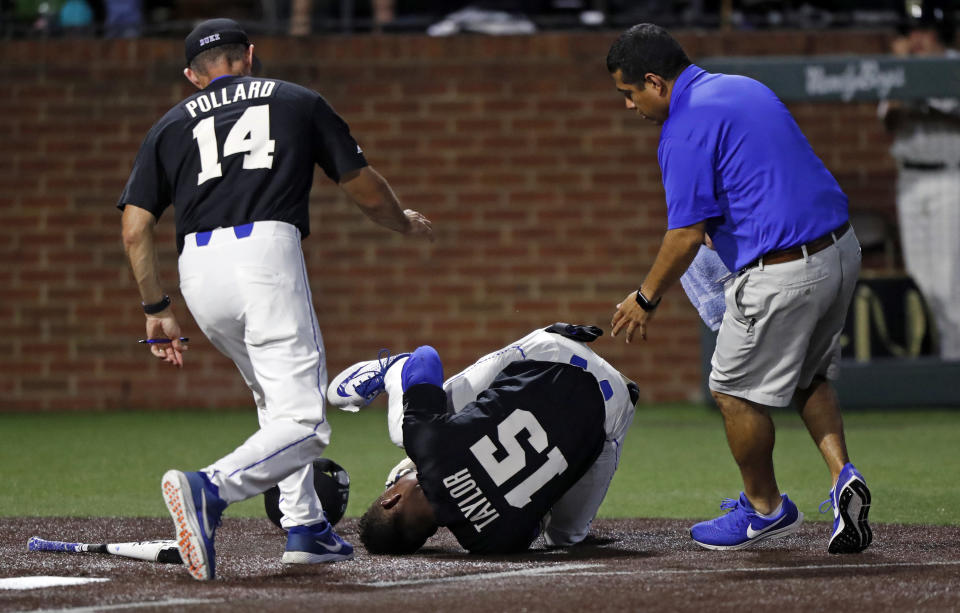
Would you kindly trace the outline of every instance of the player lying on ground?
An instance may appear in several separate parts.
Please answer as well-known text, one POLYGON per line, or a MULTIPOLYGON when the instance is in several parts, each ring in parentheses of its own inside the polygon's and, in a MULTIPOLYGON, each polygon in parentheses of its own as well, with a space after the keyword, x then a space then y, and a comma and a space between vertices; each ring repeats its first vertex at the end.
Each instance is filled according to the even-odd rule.
POLYGON ((371 553, 414 553, 441 525, 448 528, 464 548, 474 553, 506 553, 526 550, 542 531, 547 546, 573 545, 585 539, 619 462, 623 440, 632 420, 639 389, 585 344, 603 334, 599 328, 556 324, 544 330, 538 330, 479 361, 443 383, 441 359, 432 347, 422 346, 411 354, 356 364, 335 377, 328 390, 329 403, 349 409, 367 404, 384 389, 389 395, 388 421, 391 439, 409 454, 412 470, 393 469, 386 490, 360 519, 360 539, 371 553))

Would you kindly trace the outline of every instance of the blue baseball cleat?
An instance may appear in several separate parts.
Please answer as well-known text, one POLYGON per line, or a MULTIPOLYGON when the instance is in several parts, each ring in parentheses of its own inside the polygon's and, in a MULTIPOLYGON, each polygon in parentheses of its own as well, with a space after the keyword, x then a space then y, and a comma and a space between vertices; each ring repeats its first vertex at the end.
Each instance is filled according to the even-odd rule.
POLYGON ((820 504, 820 512, 824 514, 826 505, 832 506, 834 513, 834 524, 833 531, 828 547, 828 552, 832 554, 843 553, 858 553, 867 548, 872 541, 872 531, 867 520, 871 502, 871 495, 863 477, 850 462, 843 467, 836 483, 829 493, 829 498, 820 504))
POLYGON ((803 513, 799 512, 796 506, 784 493, 781 497, 782 501, 782 512, 775 517, 767 519, 759 516, 747 499, 744 493, 740 494, 739 500, 725 499, 721 505, 721 509, 729 509, 728 513, 712 520, 699 523, 691 528, 691 536, 697 544, 707 549, 724 550, 738 550, 767 539, 784 537, 796 531, 803 523, 803 513))
POLYGON ((442 387, 443 381, 443 366, 438 353, 432 346, 426 345, 417 348, 404 364, 401 372, 403 392, 405 392, 412 386, 424 383, 442 387))
POLYGON ((356 411, 372 402, 378 395, 384 391, 384 376, 387 370, 400 359, 409 356, 409 352, 391 356, 389 350, 384 349, 379 352, 377 359, 356 363, 339 373, 330 383, 327 390, 327 400, 331 405, 347 411, 356 411))
POLYGON ((338 562, 352 559, 354 555, 354 548, 335 533, 328 521, 324 520, 311 526, 294 526, 289 529, 285 553, 282 557, 282 562, 286 564, 304 564, 338 562))
POLYGON ((220 525, 222 514, 228 503, 220 498, 217 489, 203 473, 169 470, 164 475, 162 481, 162 493, 167 507, 175 524, 176 538, 181 559, 192 576, 199 581, 215 579, 215 554, 214 541, 216 528, 220 525))

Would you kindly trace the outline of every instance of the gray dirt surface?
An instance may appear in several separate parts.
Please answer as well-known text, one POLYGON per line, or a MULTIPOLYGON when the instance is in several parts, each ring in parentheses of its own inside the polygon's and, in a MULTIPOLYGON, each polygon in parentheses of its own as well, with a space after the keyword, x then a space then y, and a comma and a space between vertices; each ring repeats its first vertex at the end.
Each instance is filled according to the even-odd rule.
POLYGON ((67 610, 186 611, 385 611, 407 613, 423 611, 735 611, 776 609, 778 613, 821 610, 908 611, 960 611, 960 527, 874 525, 875 543, 863 554, 837 556, 826 553, 829 523, 808 523, 795 535, 736 552, 707 551, 696 546, 688 537, 689 521, 648 519, 597 520, 586 543, 559 551, 539 548, 514 556, 480 557, 466 555, 446 531, 441 530, 418 555, 402 557, 368 555, 358 543, 355 519, 343 520, 336 530, 357 548, 355 560, 334 564, 288 566, 280 563, 285 541, 283 533, 265 519, 226 519, 217 534, 217 581, 197 583, 181 566, 159 564, 104 555, 27 552, 26 543, 30 536, 84 542, 119 542, 172 537, 170 520, 149 518, 0 518, 0 578, 44 575, 109 578, 105 583, 27 590, 0 590, 0 611, 67 610))

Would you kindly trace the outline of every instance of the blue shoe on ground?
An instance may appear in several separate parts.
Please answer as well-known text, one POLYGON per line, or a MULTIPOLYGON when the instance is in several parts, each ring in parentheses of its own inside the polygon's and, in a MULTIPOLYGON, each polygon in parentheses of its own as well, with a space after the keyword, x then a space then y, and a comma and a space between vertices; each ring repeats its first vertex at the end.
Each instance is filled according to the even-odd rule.
POLYGON ((327 390, 327 399, 330 404, 344 410, 354 412, 371 403, 378 395, 384 391, 384 376, 388 369, 399 360, 411 354, 403 353, 391 357, 389 350, 383 349, 379 353, 377 359, 356 363, 339 373, 329 384, 327 390))
POLYGON ((784 493, 781 497, 782 501, 782 512, 775 517, 767 519, 759 516, 747 499, 744 493, 740 493, 739 500, 725 499, 721 505, 721 509, 727 509, 728 513, 712 520, 699 523, 691 528, 691 536, 697 544, 707 549, 724 550, 738 550, 767 539, 784 537, 796 531, 803 523, 803 513, 799 512, 796 506, 784 493))
POLYGON ((405 393, 412 386, 424 383, 442 387, 443 381, 443 368, 441 360, 436 350, 427 344, 415 350, 404 364, 401 372, 402 388, 405 393))
POLYGON ((286 548, 281 561, 286 564, 306 564, 345 561, 354 558, 354 548, 335 533, 328 521, 324 520, 311 526, 295 526, 290 528, 288 532, 286 548))
POLYGON ((179 553, 184 564, 195 579, 203 581, 215 579, 215 550, 214 545, 215 531, 220 524, 223 511, 228 503, 219 497, 218 490, 203 473, 169 470, 164 475, 162 481, 162 492, 164 500, 174 522, 179 553))
POLYGON ((871 495, 863 477, 850 462, 843 467, 836 483, 829 493, 829 498, 820 505, 820 512, 824 514, 827 504, 834 509, 834 524, 833 531, 828 547, 828 552, 832 554, 843 553, 858 553, 867 548, 872 541, 872 531, 867 520, 871 502, 871 495))

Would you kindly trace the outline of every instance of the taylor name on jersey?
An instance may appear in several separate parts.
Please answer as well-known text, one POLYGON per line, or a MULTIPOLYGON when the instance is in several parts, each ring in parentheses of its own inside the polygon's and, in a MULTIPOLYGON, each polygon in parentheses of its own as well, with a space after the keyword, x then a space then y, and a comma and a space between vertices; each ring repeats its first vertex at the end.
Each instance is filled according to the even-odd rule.
POLYGON ((479 487, 466 467, 454 474, 448 476, 443 479, 443 484, 447 487, 450 497, 455 501, 465 520, 468 520, 478 533, 482 531, 484 527, 500 517, 498 513, 479 487))

